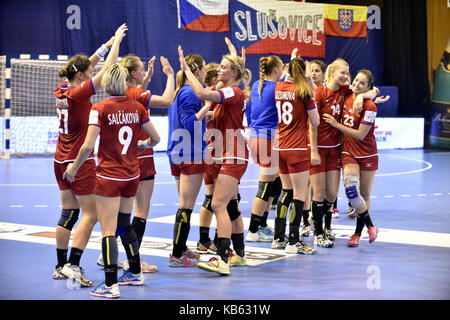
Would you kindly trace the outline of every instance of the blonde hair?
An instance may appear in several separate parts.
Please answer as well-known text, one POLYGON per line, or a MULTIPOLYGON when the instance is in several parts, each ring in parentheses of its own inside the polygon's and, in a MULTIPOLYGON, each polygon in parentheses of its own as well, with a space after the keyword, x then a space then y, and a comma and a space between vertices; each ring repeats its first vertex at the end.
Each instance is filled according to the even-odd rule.
POLYGON ((69 60, 64 68, 59 70, 59 77, 64 78, 62 77, 66 77, 69 81, 73 80, 74 77, 77 72, 84 72, 88 69, 91 64, 90 59, 86 56, 80 55, 76 55, 69 60))
POLYGON ((325 78, 324 83, 326 84, 330 82, 330 80, 331 74, 332 74, 338 69, 343 66, 347 66, 348 68, 349 64, 343 59, 339 58, 335 60, 329 65, 328 66, 325 73, 325 78))
POLYGON ((118 64, 114 64, 106 70, 101 80, 101 84, 107 94, 113 96, 120 96, 125 95, 126 91, 127 91, 128 87, 127 83, 129 76, 128 72, 126 68, 118 64))
POLYGON ((261 100, 261 94, 264 83, 264 77, 265 75, 269 75, 273 72, 275 68, 283 64, 282 60, 277 56, 273 55, 272 56, 266 57, 261 57, 260 60, 260 71, 259 75, 260 81, 258 89, 259 97, 261 100))
POLYGON ((313 95, 312 89, 307 79, 305 74, 306 66, 305 61, 301 58, 296 57, 290 61, 289 66, 289 74, 295 83, 297 94, 300 100, 305 102, 310 100, 313 95))
POLYGON ((249 69, 245 68, 244 60, 239 56, 229 54, 224 56, 223 57, 223 58, 228 60, 231 64, 231 69, 237 71, 237 75, 235 79, 233 80, 238 80, 243 82, 245 86, 246 85, 249 85, 250 82, 252 77, 251 71, 249 69))
POLYGON ((219 64, 214 62, 210 62, 212 63, 207 64, 205 68, 206 72, 205 78, 205 82, 207 86, 213 86, 212 79, 218 76, 218 72, 217 70, 219 66, 219 64))
MULTIPOLYGON (((191 54, 185 57, 186 62, 190 69, 192 73, 196 73, 194 72, 203 68, 204 60, 201 55, 195 54, 191 54)), ((181 70, 177 72, 176 77, 176 89, 174 97, 176 97, 179 91, 186 82, 187 78, 183 70, 181 70)))
POLYGON ((137 68, 142 65, 142 62, 138 56, 132 55, 127 55, 120 60, 119 65, 125 67, 128 71, 128 72, 130 75, 132 71, 136 71, 137 68))

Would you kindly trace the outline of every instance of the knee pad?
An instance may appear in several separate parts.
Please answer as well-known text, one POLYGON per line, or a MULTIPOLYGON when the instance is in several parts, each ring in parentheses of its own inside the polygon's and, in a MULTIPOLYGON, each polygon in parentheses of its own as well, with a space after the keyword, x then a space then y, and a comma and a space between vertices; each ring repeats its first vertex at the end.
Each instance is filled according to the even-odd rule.
POLYGON ((267 202, 269 198, 272 193, 272 190, 273 182, 265 182, 259 181, 258 186, 256 197, 261 199, 267 202))
POLYGON ((237 199, 231 199, 227 206, 227 211, 231 221, 233 221, 237 219, 240 215, 241 213, 239 210, 238 202, 237 199))
POLYGON ((211 205, 212 201, 212 195, 205 195, 205 198, 203 203, 202 206, 203 207, 208 210, 208 211, 213 212, 211 205))
POLYGON ((344 176, 344 180, 345 192, 348 199, 352 207, 356 209, 363 207, 365 205, 365 201, 361 195, 360 192, 360 185, 359 176, 354 174, 348 174, 344 176))
POLYGON ((176 222, 186 223, 190 223, 190 218, 192 211, 192 209, 178 209, 175 219, 176 222))
POLYGON ((77 221, 79 216, 80 209, 62 209, 60 218, 58 222, 58 226, 60 226, 68 230, 72 230, 73 227, 77 221))

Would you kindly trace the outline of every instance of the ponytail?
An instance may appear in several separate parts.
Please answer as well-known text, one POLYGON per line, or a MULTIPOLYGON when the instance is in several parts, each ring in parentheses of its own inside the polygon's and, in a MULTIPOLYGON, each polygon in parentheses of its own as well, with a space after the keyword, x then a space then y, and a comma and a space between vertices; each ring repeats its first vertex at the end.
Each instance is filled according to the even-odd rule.
POLYGON ((259 87, 258 90, 260 100, 261 98, 261 94, 264 83, 264 77, 265 75, 269 75, 273 72, 276 67, 283 64, 282 60, 277 56, 273 55, 272 56, 260 58, 260 75, 259 73, 260 79, 259 87))
POLYGON ((295 84, 296 88, 297 94, 300 100, 304 102, 308 101, 312 98, 313 94, 312 89, 305 75, 306 65, 303 59, 297 57, 290 61, 289 66, 289 73, 295 84))
MULTIPOLYGON (((194 72, 203 68, 204 59, 199 55, 195 54, 191 54, 185 57, 185 59, 192 73, 196 73, 194 72)), ((179 91, 185 83, 187 79, 187 78, 183 70, 181 70, 177 72, 176 77, 176 88, 175 92, 174 97, 176 97, 179 91)))
POLYGON ((71 58, 63 69, 60 69, 58 73, 60 78, 66 78, 70 81, 73 80, 77 72, 84 72, 88 69, 91 64, 91 63, 88 57, 84 56, 78 55, 71 58))

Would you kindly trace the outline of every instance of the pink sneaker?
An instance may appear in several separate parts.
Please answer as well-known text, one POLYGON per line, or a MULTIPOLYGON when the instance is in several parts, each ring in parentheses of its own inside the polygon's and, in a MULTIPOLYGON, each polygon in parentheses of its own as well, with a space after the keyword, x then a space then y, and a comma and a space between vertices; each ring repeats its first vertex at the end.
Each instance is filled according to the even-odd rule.
POLYGON ((194 267, 197 265, 198 261, 198 260, 190 258, 186 255, 184 253, 181 257, 177 258, 175 256, 171 255, 170 256, 169 263, 169 267, 194 267))
POLYGON ((377 227, 373 226, 372 226, 368 228, 369 239, 369 243, 373 243, 376 239, 379 232, 379 229, 377 227))
POLYGON ((200 254, 196 252, 189 249, 188 249, 182 254, 184 255, 191 259, 198 260, 200 260, 200 254))
POLYGON ((360 239, 360 235, 356 234, 353 234, 350 240, 348 241, 347 246, 350 247, 359 247, 360 239))

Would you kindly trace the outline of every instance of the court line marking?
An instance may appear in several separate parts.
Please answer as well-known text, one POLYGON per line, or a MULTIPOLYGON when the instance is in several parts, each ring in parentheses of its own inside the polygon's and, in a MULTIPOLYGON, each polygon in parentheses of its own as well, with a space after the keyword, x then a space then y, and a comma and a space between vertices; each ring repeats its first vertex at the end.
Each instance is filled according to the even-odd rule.
MULTIPOLYGON (((378 242, 413 245, 439 247, 450 248, 450 233, 445 233, 409 230, 382 228, 379 227, 378 242)), ((339 225, 333 223, 332 226, 333 231, 338 239, 349 239, 354 232, 355 227, 347 225, 339 225)), ((160 217, 148 219, 148 223, 160 223, 173 224, 175 220, 175 215, 169 215, 160 217)), ((199 226, 200 222, 199 213, 192 213, 190 222, 191 226, 199 226)), ((250 217, 243 217, 244 229, 247 231, 250 223, 250 217)), ((361 239, 364 240, 368 240, 367 228, 364 229, 361 239)), ((268 219, 267 223, 270 227, 274 228, 274 219, 268 219)), ((214 215, 211 222, 211 228, 216 228, 216 220, 214 215)), ((312 237, 305 239, 313 239, 312 237)))
MULTIPOLYGON (((56 246, 56 240, 53 234, 55 231, 55 227, 0 222, 0 239, 51 245, 56 246)), ((288 254, 281 250, 266 248, 246 246, 245 248, 247 259, 247 266, 255 266, 270 262, 297 256, 297 254, 288 254)), ((172 251, 172 244, 173 240, 168 238, 154 237, 144 236, 139 251, 140 255, 148 255, 168 258, 172 251)), ((101 232, 94 231, 91 235, 90 239, 86 247, 88 249, 93 249, 101 251, 102 236, 101 232)), ((206 254, 202 254, 199 261, 208 261, 214 255, 206 254)), ((187 241, 187 246, 192 249, 196 249, 197 241, 187 241)), ((125 253, 123 246, 118 237, 118 246, 119 252, 125 253)), ((72 247, 72 238, 69 242, 69 247, 72 247)))

